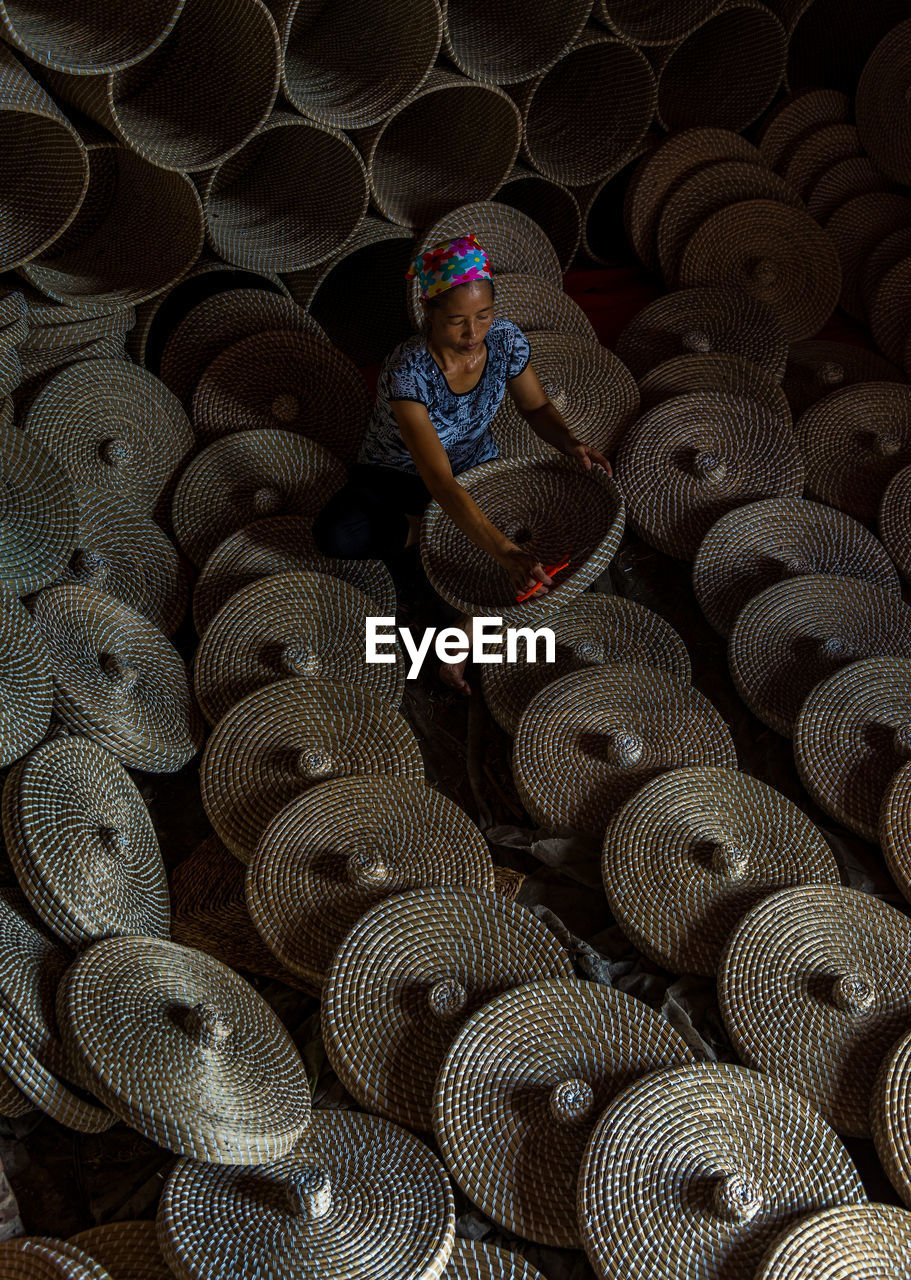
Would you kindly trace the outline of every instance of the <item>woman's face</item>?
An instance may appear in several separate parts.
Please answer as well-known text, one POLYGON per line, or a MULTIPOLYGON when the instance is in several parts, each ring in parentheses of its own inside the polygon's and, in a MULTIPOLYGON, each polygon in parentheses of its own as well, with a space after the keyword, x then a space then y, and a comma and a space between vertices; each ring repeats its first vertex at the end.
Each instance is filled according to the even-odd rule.
POLYGON ((436 345, 452 348, 467 354, 473 351, 483 343, 494 317, 492 290, 488 281, 472 281, 447 291, 442 295, 440 304, 426 312, 430 322, 430 333, 436 345))

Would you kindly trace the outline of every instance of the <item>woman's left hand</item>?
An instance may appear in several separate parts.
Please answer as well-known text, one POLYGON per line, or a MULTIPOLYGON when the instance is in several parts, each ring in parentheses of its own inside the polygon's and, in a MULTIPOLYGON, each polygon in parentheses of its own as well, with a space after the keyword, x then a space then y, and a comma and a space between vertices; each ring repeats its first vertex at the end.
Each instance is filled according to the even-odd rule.
POLYGON ((574 458, 583 469, 588 470, 597 467, 605 471, 608 476, 612 476, 612 469, 609 460, 597 450, 580 443, 567 446, 566 451, 567 455, 574 458))

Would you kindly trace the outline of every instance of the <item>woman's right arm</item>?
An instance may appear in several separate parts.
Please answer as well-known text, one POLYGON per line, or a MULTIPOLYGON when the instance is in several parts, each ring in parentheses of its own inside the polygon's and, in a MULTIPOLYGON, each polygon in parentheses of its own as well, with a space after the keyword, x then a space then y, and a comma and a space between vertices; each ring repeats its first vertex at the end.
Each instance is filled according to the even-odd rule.
POLYGON ((424 405, 414 401, 390 401, 390 407, 403 439, 428 490, 440 506, 466 536, 505 568, 517 593, 530 590, 539 584, 543 584, 539 594, 544 594, 552 583, 538 560, 531 554, 521 549, 492 524, 466 490, 454 478, 449 460, 424 405))

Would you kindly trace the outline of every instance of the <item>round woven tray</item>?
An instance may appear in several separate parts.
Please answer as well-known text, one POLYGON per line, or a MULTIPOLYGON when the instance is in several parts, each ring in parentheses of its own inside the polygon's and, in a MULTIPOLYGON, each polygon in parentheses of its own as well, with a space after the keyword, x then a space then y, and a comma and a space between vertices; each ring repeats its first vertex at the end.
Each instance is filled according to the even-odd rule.
POLYGON ((856 129, 853 125, 839 123, 824 125, 811 131, 794 147, 784 168, 784 178, 806 201, 819 181, 833 165, 846 159, 862 157, 862 151, 856 129))
MULTIPOLYGON (((16 347, 4 347, 2 332, 0 332, 0 396, 5 405, 6 397, 10 396, 19 386, 23 378, 21 363, 16 347)), ((5 411, 11 414, 14 410, 10 407, 5 411)))
POLYGON ((309 571, 331 574, 360 590, 372 601, 374 616, 394 616, 397 608, 395 586, 383 562, 378 560, 342 560, 325 557, 316 548, 312 538, 310 520, 302 516, 286 516, 252 523, 226 538, 207 559, 195 587, 193 598, 193 618, 197 632, 201 637, 218 611, 232 596, 251 583, 274 574, 309 571))
POLYGON ((868 1138, 870 1096, 877 1067, 897 1036, 908 1027, 911 1010, 911 982, 905 961, 911 941, 911 920, 873 895, 836 885, 805 885, 777 892, 754 907, 733 930, 718 969, 719 1004, 732 1042, 742 1061, 772 1075, 800 1092, 840 1134, 868 1138))
POLYGON ((865 156, 852 156, 836 162, 818 178, 807 197, 807 208, 812 217, 824 225, 832 214, 850 199, 860 195, 888 189, 888 183, 865 156))
POLYGON ((433 1280, 444 1275, 454 1238, 455 1212, 452 1190, 441 1162, 415 1137, 377 1117, 346 1111, 315 1112, 309 1129, 293 1152, 254 1171, 234 1170, 182 1160, 166 1182, 158 1210, 159 1242, 170 1267, 180 1280, 202 1280, 222 1273, 238 1280, 295 1275, 313 1280, 391 1280, 391 1276, 433 1280))
POLYGON ((154 773, 175 772, 195 756, 202 744, 202 725, 181 657, 171 643, 147 618, 93 587, 72 584, 54 587, 39 594, 34 607, 34 618, 50 651, 55 689, 54 712, 68 729, 90 737, 126 766, 154 773))
POLYGON ((642 4, 640 0, 596 0, 593 16, 620 36, 634 43, 647 46, 674 44, 685 38, 722 6, 723 0, 683 0, 671 6, 660 4, 642 4))
POLYGON ((68 1082, 73 1070, 58 1032, 54 1010, 55 991, 71 957, 69 952, 49 936, 32 912, 19 889, 4 888, 0 890, 0 1009, 4 1022, 4 1033, 0 1047, 0 1068, 31 1105, 48 1113, 59 1123, 85 1133, 99 1133, 111 1127, 115 1118, 106 1110, 71 1091, 68 1082))
POLYGON ((786 30, 766 6, 753 0, 728 0, 678 45, 661 50, 651 58, 659 72, 657 110, 658 121, 668 132, 699 126, 712 126, 742 131, 759 117, 772 101, 783 76, 787 44, 786 30))
POLYGON ((165 1262, 158 1245, 155 1223, 146 1221, 116 1221, 88 1229, 70 1238, 68 1243, 81 1249, 109 1273, 113 1280, 171 1280, 172 1273, 165 1262))
POLYGON ((206 181, 204 199, 209 244, 226 261, 251 270, 294 271, 318 265, 340 250, 366 214, 368 199, 367 173, 358 150, 342 132, 279 110, 272 115, 232 158, 221 165, 206 181))
POLYGON ((572 47, 551 70, 513 90, 523 114, 523 156, 538 171, 557 182, 579 185, 600 181, 616 171, 635 153, 655 115, 658 88, 649 61, 634 45, 588 26, 572 47), (612 84, 613 92, 603 93, 603 84, 612 84))
POLYGON ((498 996, 468 1019, 452 1043, 438 1077, 434 1100, 434 1130, 447 1168, 469 1199, 498 1224, 524 1238, 555 1247, 577 1248, 580 1240, 575 1218, 576 1187, 582 1156, 597 1118, 611 1099, 638 1076, 694 1061, 684 1040, 663 1017, 635 998, 605 986, 572 978, 531 982, 498 996))
POLYGON ((225 538, 252 523, 269 516, 315 515, 344 482, 345 472, 340 462, 322 446, 294 432, 270 429, 236 432, 215 441, 195 457, 183 473, 173 494, 172 517, 176 539, 190 560, 199 567, 225 538))
POLYGON ((82 75, 95 75, 123 68, 149 56, 167 36, 184 7, 185 0, 152 0, 134 15, 112 15, 106 6, 87 1, 79 4, 76 19, 71 4, 23 4, 8 0, 0 0, 0 23, 4 39, 40 65, 82 75))
POLYGON ((904 763, 893 775, 884 794, 879 814, 878 837, 888 869, 898 888, 907 900, 911 901, 911 767, 904 763))
POLYGON ((763 124, 758 143, 762 158, 766 165, 778 172, 783 172, 794 150, 805 137, 817 129, 830 124, 850 124, 853 118, 853 103, 848 95, 835 90, 825 89, 812 89, 799 92, 782 100, 778 106, 769 112, 763 124))
POLYGON ((890 1205, 878 1204, 853 1204, 835 1207, 811 1216, 788 1229, 769 1249, 756 1272, 754 1280, 800 1280, 808 1274, 807 1267, 812 1265, 814 1280, 839 1280, 846 1276, 889 1276, 904 1280, 911 1276, 908 1260, 911 1249, 911 1214, 890 1205))
POLYGON ((816 803, 838 821, 867 840, 877 841, 880 808, 895 773, 911 757, 911 660, 894 657, 877 657, 852 663, 816 687, 803 704, 794 728, 795 761, 802 781, 816 803))
POLYGON ((715 353, 702 354, 694 353, 674 357, 655 367, 639 381, 641 413, 645 413, 663 402, 694 391, 714 391, 727 392, 754 401, 774 414, 785 425, 792 426, 792 415, 780 383, 765 369, 744 357, 715 353))
POLYGON ((121 360, 89 360, 72 365, 52 378, 36 396, 22 425, 26 435, 49 450, 69 474, 80 500, 98 489, 150 515, 165 487, 195 447, 191 425, 175 396, 151 374, 121 360))
POLYGON ((884 36, 869 58, 858 83, 856 104, 858 127, 864 146, 876 165, 882 172, 903 185, 911 184, 911 125, 908 120, 906 95, 911 64, 911 19, 899 23, 884 36))
POLYGON ((456 1239, 444 1275, 447 1280, 545 1280, 543 1274, 533 1267, 522 1256, 479 1242, 456 1239))
POLYGON ((705 165, 678 183, 663 205, 657 229, 656 242, 659 262, 666 281, 672 285, 676 279, 679 261, 688 242, 705 219, 715 212, 739 201, 750 200, 770 200, 799 209, 804 207, 800 194, 788 181, 752 161, 720 160, 705 165))
POLYGON ((728 637, 741 610, 761 591, 784 579, 812 574, 825 574, 844 579, 862 579, 899 600, 901 584, 881 543, 860 523, 832 508, 797 497, 766 500, 737 508, 716 521, 701 543, 693 565, 693 586, 702 611, 715 630, 728 637))
POLYGON ((345 5, 322 10, 295 0, 278 0, 270 6, 278 24, 284 50, 282 84, 289 102, 301 113, 323 124, 346 130, 376 125, 423 85, 432 68, 441 44, 442 26, 440 10, 434 0, 411 0, 378 8, 369 0, 353 0, 345 5), (377 56, 363 56, 366 49, 377 51, 377 56))
POLYGON ((783 388, 790 404, 795 421, 817 401, 836 390, 861 382, 904 381, 901 371, 871 350, 850 343, 818 340, 795 343, 790 347, 783 388))
MULTIPOLYGON (((612 455, 639 414, 639 395, 634 378, 621 360, 589 335, 547 332, 527 333, 530 349, 530 363, 550 399, 575 437, 606 455, 612 455)), ((506 394, 490 426, 501 457, 554 459, 554 448, 531 430, 510 396, 506 394)))
POLYGON ((389 775, 423 782, 424 773, 418 743, 407 721, 383 699, 368 690, 336 683, 295 678, 257 690, 225 714, 208 741, 200 769, 202 801, 212 826, 231 852, 248 864, 266 827, 285 806, 316 784, 345 776, 389 775))
POLYGON ((587 20, 592 6, 584 0, 573 0, 569 3, 548 3, 532 16, 520 8, 479 9, 468 0, 442 0, 443 30, 446 54, 465 74, 481 81, 512 85, 543 73, 566 56, 587 20))
POLYGON ((749 142, 730 130, 714 128, 695 128, 671 134, 639 164, 629 184, 624 205, 624 221, 626 232, 637 255, 650 270, 657 271, 659 266, 656 239, 659 221, 664 205, 679 183, 706 166, 724 160, 747 162, 761 167, 762 161, 759 151, 749 142))
POLYGON ((833 392, 809 408, 795 423, 795 433, 806 463, 808 493, 860 519, 875 519, 886 488, 894 476, 911 462, 911 387, 892 382, 866 382, 833 392))
POLYGON ((839 868, 825 839, 799 808, 770 786, 735 770, 712 767, 685 767, 661 775, 642 787, 620 810, 606 831, 602 860, 602 876, 612 915, 632 943, 655 963, 676 973, 695 973, 713 978, 730 930, 756 902, 778 889, 808 882, 839 883, 839 868))
POLYGON ((865 312, 869 314, 871 301, 882 278, 901 261, 911 254, 911 225, 901 227, 879 242, 865 260, 861 278, 861 291, 865 312))
POLYGON ((621 333, 616 344, 617 354, 639 381, 655 367, 679 355, 698 354, 723 354, 740 356, 762 367, 780 382, 786 368, 788 343, 778 319, 770 307, 735 287, 715 286, 677 291, 661 297, 646 306, 621 333))
MULTIPOLYGON (((562 270, 556 250, 541 227, 523 212, 489 199, 460 206, 441 217, 414 246, 413 253, 415 257, 439 242, 469 233, 475 235, 487 254, 494 279, 500 274, 529 275, 548 281, 561 291, 563 286, 562 270)), ((423 309, 421 303, 419 282, 415 277, 407 285, 408 311, 414 330, 423 328, 423 309)))
POLYGON ((516 733, 522 713, 540 689, 567 674, 595 665, 645 664, 669 672, 687 683, 693 678, 686 646, 676 631, 660 614, 634 601, 621 597, 584 592, 548 620, 547 625, 554 632, 556 647, 555 663, 528 662, 525 652, 519 649, 517 662, 482 666, 481 679, 485 701, 495 720, 509 735, 516 733))
POLYGON ((771 1077, 728 1064, 702 1063, 644 1077, 631 1085, 610 1104, 592 1135, 581 1169, 578 1193, 579 1226, 588 1256, 600 1280, 621 1274, 627 1280, 709 1278, 750 1276, 767 1246, 790 1223, 832 1205, 865 1201, 864 1188, 844 1146, 801 1096, 771 1077))
POLYGON ((879 509, 878 518, 880 536, 885 546, 905 580, 911 584, 911 465, 897 472, 887 486, 879 509))
POLYGON ((597 338, 593 325, 583 309, 568 295, 545 279, 529 275, 503 274, 496 277, 494 307, 497 316, 508 318, 529 336, 536 370, 541 363, 541 355, 536 353, 535 346, 542 346, 544 338, 559 334, 569 335, 573 338, 586 338, 595 345, 597 338))
POLYGON ((709 216, 694 233, 684 249, 678 265, 679 284, 686 286, 735 285, 772 309, 790 342, 814 336, 830 317, 840 297, 842 278, 838 253, 831 239, 806 212, 769 200, 752 200, 736 203, 709 216))
POLYGON ((911 256, 903 259, 884 274, 875 289, 868 310, 871 331, 876 345, 891 360, 901 363, 911 326, 911 304, 908 299, 911 288, 911 256))
POLYGON ((202 953, 159 938, 126 937, 104 939, 81 954, 67 971, 57 992, 57 1017, 63 1036, 85 1075, 117 1116, 158 1145, 203 1161, 227 1164, 260 1164, 287 1154, 298 1142, 310 1123, 310 1096, 305 1068, 286 1029, 262 997, 231 969, 202 953))
POLYGON ((748 601, 734 623, 728 645, 728 662, 737 693, 758 718, 778 732, 790 737, 801 705, 815 686, 856 659, 885 655, 911 658, 911 610, 895 592, 850 577, 806 574, 771 585, 748 601))
POLYGON ((291 970, 319 989, 335 953, 349 931, 366 911, 392 895, 419 888, 442 886, 467 887, 485 895, 494 893, 493 867, 485 840, 466 814, 453 802, 419 782, 393 777, 361 777, 339 778, 315 787, 283 808, 264 831, 247 872, 246 895, 251 918, 272 953, 291 970))
POLYGON ((0 424, 0 485, 4 494, 0 511, 3 517, 4 535, 0 556, 0 584, 14 593, 24 595, 53 582, 62 570, 76 542, 77 514, 76 498, 70 478, 50 450, 11 424, 0 424))
POLYGON ((545 459, 498 459, 461 474, 457 479, 493 523, 517 544, 537 555, 542 564, 554 564, 569 556, 569 564, 546 595, 533 597, 517 605, 514 590, 504 569, 470 541, 434 502, 427 508, 421 527, 421 555, 425 573, 436 592, 451 605, 470 615, 496 615, 502 617, 504 626, 532 626, 555 612, 588 587, 609 566, 622 537, 625 520, 624 502, 615 483, 597 468, 586 473, 572 460, 557 456, 545 459))
POLYGON ((877 1154, 888 1177, 906 1205, 911 1205, 911 1136, 908 1125, 908 1085, 911 1066, 911 1033, 904 1031, 884 1056, 875 1082, 870 1109, 870 1122, 877 1154))
MULTIPOLYGON (((4 207, 0 227, 0 271, 17 267, 38 255, 63 234, 79 212, 89 185, 89 160, 83 140, 50 97, 4 45, 0 48, 0 175, 4 196, 4 207)), ((0 9, 0 27, 5 26, 0 9)))
POLYGON ((6 1239, 0 1246, 0 1277, 4 1280, 115 1280, 101 1266, 81 1250, 61 1240, 39 1237, 6 1239))
POLYGON ((841 266, 842 282, 840 305, 855 320, 862 321, 866 318, 862 290, 864 270, 867 260, 876 247, 891 234, 908 226, 911 216, 911 199, 898 193, 886 191, 859 195, 841 205, 827 220, 825 231, 837 253, 841 266))
POLYGON ((246 586, 225 604, 207 628, 194 660, 194 687, 199 706, 208 722, 214 726, 232 707, 259 688, 291 678, 355 684, 398 707, 404 691, 406 663, 398 641, 392 651, 393 663, 368 663, 365 656, 366 625, 376 604, 351 584, 323 573, 299 571, 262 578, 246 586))
POLYGON ((676 676, 646 665, 598 666, 570 674, 542 689, 527 707, 518 726, 513 756, 513 776, 522 804, 538 826, 567 827, 601 837, 613 814, 634 792, 659 773, 688 763, 737 767, 736 751, 729 730, 717 710, 703 695, 676 676))
POLYGON ((146 162, 141 156, 111 142, 88 143, 90 178, 85 200, 67 233, 21 269, 26 278, 45 294, 83 312, 103 304, 130 305, 154 298, 183 278, 197 260, 204 244, 204 221, 201 200, 191 180, 185 174, 166 171, 146 162))
POLYGON ((676 397, 649 411, 627 434, 616 458, 616 478, 629 503, 630 523, 644 540, 664 553, 692 560, 712 524, 731 509, 760 498, 798 496, 804 485, 804 465, 789 423, 758 402, 726 392, 697 391, 676 397))
POLYGON ((0 674, 0 768, 11 764, 42 741, 50 729, 53 700, 52 659, 43 638, 30 615, 11 590, 5 589, 0 594, 0 653, 4 654, 0 674))
POLYGON ((372 199, 380 214, 401 225, 414 228, 426 227, 459 203, 489 199, 510 172, 517 157, 522 129, 521 114, 509 95, 492 84, 482 84, 441 68, 434 68, 420 88, 399 105, 375 129, 358 132, 355 139, 366 161, 372 199), (439 144, 443 137, 449 140, 445 148, 439 144))
POLYGON ((568 270, 579 247, 582 230, 582 219, 579 203, 574 193, 562 184, 517 164, 494 195, 493 200, 525 214, 541 227, 556 250, 563 270, 568 270))
POLYGON ((362 1106, 412 1128, 429 1132, 433 1126, 434 1084, 453 1040, 468 1016, 503 992, 543 978, 573 979, 572 963, 555 936, 526 909, 497 901, 493 896, 462 888, 424 888, 391 897, 365 913, 342 942, 327 973, 321 1008, 322 1033, 327 1055, 340 1080, 362 1106))
POLYGON ((363 379, 353 362, 321 337, 295 330, 274 330, 250 335, 221 352, 201 375, 193 397, 192 418, 201 445, 233 432, 278 430, 297 432, 325 446, 345 463, 354 462, 371 410, 371 401, 363 379))

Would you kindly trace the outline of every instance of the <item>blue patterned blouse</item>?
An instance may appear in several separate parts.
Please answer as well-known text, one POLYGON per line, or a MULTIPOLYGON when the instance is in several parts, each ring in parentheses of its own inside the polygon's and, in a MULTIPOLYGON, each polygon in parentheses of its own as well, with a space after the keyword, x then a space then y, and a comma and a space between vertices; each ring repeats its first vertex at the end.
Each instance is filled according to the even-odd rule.
POLYGON ((417 473, 417 468, 401 436, 389 401, 409 400, 424 404, 449 458, 454 476, 499 456, 490 424, 504 396, 507 381, 521 374, 529 363, 530 351, 527 339, 517 325, 504 318, 494 319, 486 336, 487 360, 477 385, 466 393, 453 393, 444 375, 430 353, 422 336, 415 336, 398 345, 385 360, 378 379, 376 403, 357 461, 377 464, 417 473))

